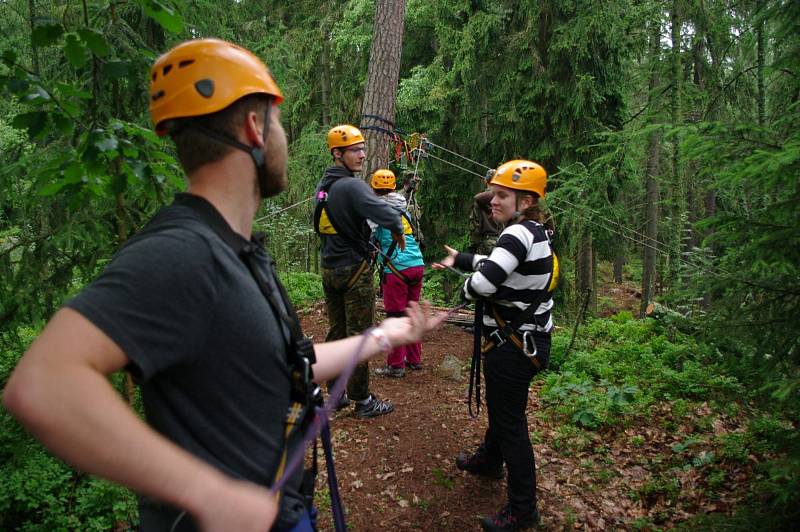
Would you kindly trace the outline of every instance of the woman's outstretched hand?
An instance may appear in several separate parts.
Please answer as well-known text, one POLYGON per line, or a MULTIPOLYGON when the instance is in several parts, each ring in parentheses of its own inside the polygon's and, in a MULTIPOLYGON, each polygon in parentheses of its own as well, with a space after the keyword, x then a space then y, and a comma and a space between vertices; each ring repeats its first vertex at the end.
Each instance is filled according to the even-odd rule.
POLYGON ((453 268, 455 264, 455 259, 459 252, 456 250, 446 245, 443 246, 447 252, 449 254, 438 262, 434 262, 432 265, 433 268, 441 270, 449 268, 453 268))

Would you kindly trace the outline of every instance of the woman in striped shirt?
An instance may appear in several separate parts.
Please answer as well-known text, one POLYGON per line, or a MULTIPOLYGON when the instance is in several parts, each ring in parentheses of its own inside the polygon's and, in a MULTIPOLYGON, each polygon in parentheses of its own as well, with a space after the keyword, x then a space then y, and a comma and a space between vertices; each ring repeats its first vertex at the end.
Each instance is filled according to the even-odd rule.
POLYGON ((463 453, 456 458, 457 467, 472 474, 492 478, 503 478, 502 464, 506 464, 508 472, 508 504, 495 515, 484 517, 481 523, 484 530, 518 530, 535 526, 539 519, 536 503, 536 479, 534 455, 529 436, 526 411, 530 383, 535 374, 549 363, 552 302, 550 292, 554 285, 555 260, 538 202, 545 194, 547 174, 539 164, 524 160, 512 160, 500 166, 490 180, 492 218, 506 225, 489 257, 460 252, 446 246, 448 254, 436 267, 454 267, 475 272, 464 283, 463 294, 469 300, 485 300, 486 308, 483 324, 486 395, 489 424, 484 441, 473 455, 463 453), (532 304, 536 306, 534 311, 524 312, 532 304))

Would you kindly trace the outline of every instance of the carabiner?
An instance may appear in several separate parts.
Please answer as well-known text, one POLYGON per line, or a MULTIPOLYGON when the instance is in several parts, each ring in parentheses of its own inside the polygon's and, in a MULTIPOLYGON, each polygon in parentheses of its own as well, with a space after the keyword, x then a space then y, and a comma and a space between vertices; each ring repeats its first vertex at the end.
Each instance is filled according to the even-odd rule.
POLYGON ((537 357, 538 351, 535 342, 531 334, 531 331, 524 331, 522 335, 523 352, 525 356, 531 359, 537 357), (528 341, 530 338, 530 344, 534 347, 532 352, 528 350, 528 341))

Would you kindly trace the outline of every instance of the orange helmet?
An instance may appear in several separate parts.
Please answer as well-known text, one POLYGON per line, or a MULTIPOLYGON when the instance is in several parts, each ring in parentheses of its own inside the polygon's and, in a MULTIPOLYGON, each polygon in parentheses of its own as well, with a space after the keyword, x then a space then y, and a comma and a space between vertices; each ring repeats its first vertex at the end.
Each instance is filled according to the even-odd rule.
POLYGON ((332 128, 327 135, 327 141, 328 149, 331 150, 335 148, 342 148, 365 142, 364 138, 359 129, 351 125, 340 125, 332 128))
POLYGON ((543 167, 537 163, 527 160, 511 160, 499 166, 488 183, 503 186, 511 189, 536 193, 540 197, 544 198, 547 181, 547 174, 543 167))
POLYGON ((396 176, 390 169, 379 169, 372 175, 371 182, 371 187, 374 189, 383 189, 396 190, 396 176))
POLYGON ((167 132, 166 122, 171 119, 199 116, 213 113, 224 109, 240 98, 252 94, 265 94, 274 98, 275 104, 283 101, 282 93, 272 77, 270 71, 260 59, 246 49, 225 41, 216 39, 200 39, 183 42, 158 58, 151 69, 150 104, 151 117, 157 133, 164 136, 167 132))

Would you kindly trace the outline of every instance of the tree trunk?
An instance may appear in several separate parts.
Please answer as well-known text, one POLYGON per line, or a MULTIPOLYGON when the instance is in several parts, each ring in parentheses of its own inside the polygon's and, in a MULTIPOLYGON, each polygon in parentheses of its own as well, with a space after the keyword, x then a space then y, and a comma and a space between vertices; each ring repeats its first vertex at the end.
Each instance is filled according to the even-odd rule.
POLYGON ((591 291, 591 299, 588 306, 594 310, 596 298, 594 289, 592 234, 588 229, 584 229, 583 233, 580 238, 580 242, 576 264, 577 271, 576 278, 576 291, 579 298, 588 290, 591 291))
MULTIPOLYGON (((676 134, 672 138, 672 185, 673 189, 672 200, 673 208, 672 217, 674 230, 673 235, 678 235, 679 241, 674 243, 672 250, 674 260, 680 253, 682 246, 686 246, 686 241, 683 237, 688 229, 684 226, 685 209, 687 193, 681 170, 680 151, 680 136, 676 134)), ((671 11, 672 79, 673 87, 671 99, 672 128, 677 130, 682 124, 682 110, 681 106, 683 74, 681 63, 681 19, 679 11, 680 0, 673 0, 671 11)))
MULTIPOLYGON (((648 147, 645 177, 646 199, 646 219, 645 240, 643 244, 643 261, 642 294, 640 313, 640 319, 645 317, 647 307, 653 296, 654 284, 656 276, 657 250, 655 245, 658 233, 659 203, 659 186, 657 178, 659 173, 661 138, 662 134, 661 130, 655 130, 650 137, 648 147)), ((655 92, 660 83, 658 72, 658 66, 660 55, 660 23, 657 19, 652 24, 650 40, 650 99, 649 106, 655 109, 655 92)))
POLYGON ((40 72, 38 47, 34 41, 33 43, 33 32, 35 28, 35 21, 36 15, 35 4, 35 0, 28 0, 29 14, 29 20, 31 31, 31 42, 32 64, 32 71, 36 76, 40 76, 40 72))
MULTIPOLYGON (((757 32, 757 115, 758 125, 764 127, 766 120, 766 113, 765 109, 766 103, 766 96, 764 78, 765 46, 765 38, 764 34, 765 30, 765 26, 763 18, 759 20, 756 30, 757 32)), ((759 0, 756 16, 760 16, 764 6, 763 0, 759 0)))
MULTIPOLYGON (((395 106, 399 77, 405 10, 405 0, 376 0, 373 34, 365 93, 362 108, 362 115, 373 115, 381 118, 362 116, 362 125, 373 126, 392 131, 395 118, 395 106)), ((361 174, 366 180, 376 169, 388 167, 389 159, 389 144, 390 138, 386 133, 373 129, 364 129, 367 149, 367 157, 361 174)))
POLYGON ((623 281, 623 271, 624 265, 626 261, 625 250, 624 246, 620 246, 617 250, 614 258, 613 267, 613 282, 616 284, 621 284, 623 281))
POLYGON ((320 60, 321 99, 321 119, 323 127, 327 128, 330 124, 330 113, 329 109, 331 84, 330 79, 330 60, 329 47, 331 44, 329 31, 326 27, 323 31, 323 39, 322 52, 320 60))

